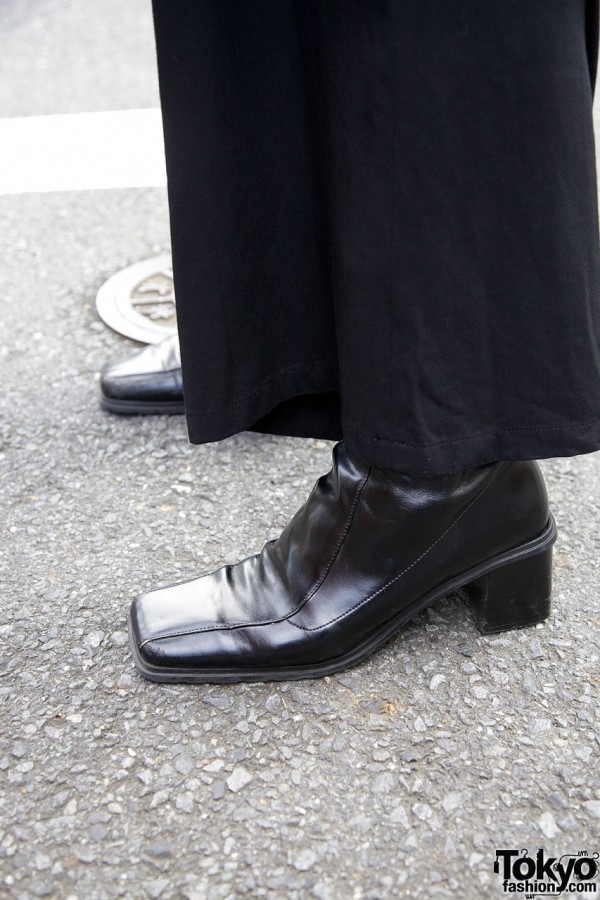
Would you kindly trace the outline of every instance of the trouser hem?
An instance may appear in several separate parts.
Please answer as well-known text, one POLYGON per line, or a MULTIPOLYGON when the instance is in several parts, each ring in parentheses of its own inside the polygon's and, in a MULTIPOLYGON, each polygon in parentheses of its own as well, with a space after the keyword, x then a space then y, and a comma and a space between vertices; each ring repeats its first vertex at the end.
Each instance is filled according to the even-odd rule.
POLYGON ((593 421, 565 426, 541 425, 494 431, 487 431, 476 435, 445 440, 430 445, 416 446, 397 440, 380 437, 344 422, 344 435, 349 455, 367 464, 384 469, 390 469, 412 475, 430 476, 453 473, 503 460, 520 460, 575 456, 600 450, 600 418, 593 421))
POLYGON ((277 435, 337 441, 345 439, 350 456, 366 465, 424 476, 453 473, 502 460, 516 460, 574 456, 600 450, 600 417, 583 422, 557 425, 552 424, 524 425, 495 429, 487 429, 471 435, 448 438, 421 445, 383 436, 349 421, 343 414, 339 393, 335 389, 335 380, 325 367, 308 366, 295 373, 269 379, 267 386, 242 400, 213 413, 186 411, 189 436, 193 444, 216 442, 243 431, 249 431, 277 435))

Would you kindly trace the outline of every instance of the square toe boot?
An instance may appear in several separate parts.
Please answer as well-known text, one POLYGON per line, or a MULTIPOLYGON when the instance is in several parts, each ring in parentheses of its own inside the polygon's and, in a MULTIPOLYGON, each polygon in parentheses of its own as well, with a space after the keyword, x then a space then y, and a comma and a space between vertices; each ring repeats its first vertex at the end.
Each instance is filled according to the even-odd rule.
POLYGON ((178 335, 175 333, 165 338, 158 343, 149 345, 125 358, 106 363, 101 370, 99 383, 101 407, 109 412, 127 415, 184 414, 184 406, 182 372, 178 335))
POLYGON ((420 611, 456 590, 469 602, 478 627, 484 634, 537 623, 546 618, 550 608, 552 545, 557 535, 540 469, 535 461, 498 462, 451 475, 417 478, 361 464, 349 456, 344 441, 334 445, 332 470, 318 479, 311 494, 277 539, 267 542, 261 552, 200 577, 136 597, 129 612, 130 644, 138 671, 150 680, 178 682, 220 682, 281 680, 317 677, 342 670, 367 657, 420 611))

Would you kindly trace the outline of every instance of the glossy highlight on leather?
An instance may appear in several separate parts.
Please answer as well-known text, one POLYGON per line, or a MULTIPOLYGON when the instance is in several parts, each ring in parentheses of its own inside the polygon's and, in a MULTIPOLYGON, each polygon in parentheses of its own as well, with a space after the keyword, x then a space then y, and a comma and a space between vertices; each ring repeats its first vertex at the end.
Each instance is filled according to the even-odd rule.
POLYGON ((317 480, 311 494, 277 539, 266 543, 260 553, 206 575, 137 597, 130 608, 129 623, 131 646, 138 670, 149 679, 164 681, 243 681, 313 677, 346 668, 370 654, 414 615, 451 592, 481 583, 486 573, 499 572, 492 616, 498 629, 541 621, 548 614, 550 590, 546 567, 537 576, 531 565, 520 589, 518 574, 525 560, 550 553, 555 534, 542 475, 536 462, 498 462, 460 473, 423 479, 364 465, 349 457, 344 441, 334 446, 332 470, 317 480), (503 590, 512 592, 511 614, 503 614, 503 590), (544 609, 530 600, 534 591, 546 593, 544 609))

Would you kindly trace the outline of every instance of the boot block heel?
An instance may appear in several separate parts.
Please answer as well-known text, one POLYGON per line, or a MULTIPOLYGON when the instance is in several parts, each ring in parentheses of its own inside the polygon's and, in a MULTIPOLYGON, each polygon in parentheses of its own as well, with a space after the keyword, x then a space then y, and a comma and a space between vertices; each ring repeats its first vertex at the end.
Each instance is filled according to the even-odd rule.
POLYGON ((512 561, 485 574, 460 589, 469 604, 480 632, 486 634, 536 624, 546 619, 550 611, 551 580, 552 568, 552 547, 534 555, 512 561))

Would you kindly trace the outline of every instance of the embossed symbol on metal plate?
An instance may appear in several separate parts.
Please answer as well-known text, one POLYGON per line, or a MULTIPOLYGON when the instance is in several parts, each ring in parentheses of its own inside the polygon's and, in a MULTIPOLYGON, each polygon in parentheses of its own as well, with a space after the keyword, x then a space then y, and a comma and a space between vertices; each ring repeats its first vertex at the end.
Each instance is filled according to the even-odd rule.
POLYGON ((144 343, 157 343, 177 330, 171 256, 164 254, 134 264, 116 273, 103 284, 97 293, 96 306, 99 315, 108 326, 125 336, 144 343))

